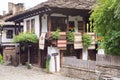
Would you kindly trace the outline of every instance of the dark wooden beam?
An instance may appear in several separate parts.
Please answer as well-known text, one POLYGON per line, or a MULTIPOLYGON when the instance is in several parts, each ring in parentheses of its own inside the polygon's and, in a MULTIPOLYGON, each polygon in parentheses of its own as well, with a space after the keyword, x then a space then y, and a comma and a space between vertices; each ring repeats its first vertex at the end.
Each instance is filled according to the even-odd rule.
POLYGON ((39 25, 40 30, 39 28, 39 33, 41 36, 42 28, 42 15, 39 15, 39 19, 40 27, 39 25))
POLYGON ((68 14, 66 19, 67 21, 67 26, 66 30, 68 33, 69 29, 69 17, 68 14))
POLYGON ((48 30, 48 38, 50 36, 51 28, 51 14, 48 14, 48 18, 47 16, 48 20, 47 22, 48 26, 48 28, 47 26, 48 30))
POLYGON ((15 35, 17 35, 17 28, 16 30, 17 23, 15 21, 15 35))

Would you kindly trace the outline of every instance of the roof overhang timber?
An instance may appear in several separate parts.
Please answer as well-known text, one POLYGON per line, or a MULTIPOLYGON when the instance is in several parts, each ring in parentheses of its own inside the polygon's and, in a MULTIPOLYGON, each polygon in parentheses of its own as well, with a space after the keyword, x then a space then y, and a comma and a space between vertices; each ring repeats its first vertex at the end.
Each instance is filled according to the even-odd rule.
POLYGON ((6 21, 10 21, 19 22, 23 22, 23 19, 31 17, 37 15, 41 15, 45 13, 47 14, 50 13, 48 14, 52 13, 50 14, 55 13, 59 13, 60 14, 74 16, 79 15, 84 17, 89 16, 90 12, 89 14, 90 10, 85 10, 87 9, 83 10, 85 9, 77 9, 65 8, 51 7, 47 8, 49 7, 44 7, 42 8, 41 8, 31 11, 26 12, 21 14, 15 15, 5 20, 6 21))
POLYGON ((6 22, 9 21, 19 22, 23 22, 23 19, 31 17, 37 15, 42 15, 43 13, 47 13, 51 11, 49 8, 41 7, 43 8, 41 8, 34 10, 30 11, 26 11, 22 13, 15 15, 12 16, 5 20, 6 22))

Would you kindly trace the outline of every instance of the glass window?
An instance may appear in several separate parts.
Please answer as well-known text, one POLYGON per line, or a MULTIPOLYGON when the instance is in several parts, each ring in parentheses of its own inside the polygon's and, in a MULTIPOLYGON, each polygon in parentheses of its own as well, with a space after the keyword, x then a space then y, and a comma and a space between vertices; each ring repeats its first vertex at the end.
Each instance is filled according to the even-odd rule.
POLYGON ((26 28, 27 30, 25 31, 30 32, 30 20, 27 20, 26 23, 26 28))
POLYGON ((83 32, 83 21, 78 21, 78 30, 79 32, 83 32))
POLYGON ((8 39, 12 39, 13 37, 13 30, 7 30, 6 35, 7 40, 8 39))
POLYGON ((52 26, 51 31, 56 31, 57 27, 58 28, 62 31, 66 31, 66 27, 65 20, 67 18, 63 17, 51 17, 51 28, 52 26))
POLYGON ((35 19, 32 19, 31 22, 31 32, 33 32, 34 34, 35 30, 35 19))

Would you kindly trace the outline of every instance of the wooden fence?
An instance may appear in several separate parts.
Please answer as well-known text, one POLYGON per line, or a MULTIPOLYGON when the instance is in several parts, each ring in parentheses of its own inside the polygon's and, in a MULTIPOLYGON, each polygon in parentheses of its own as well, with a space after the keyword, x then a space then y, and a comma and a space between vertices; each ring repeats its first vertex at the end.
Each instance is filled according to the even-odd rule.
POLYGON ((92 61, 88 60, 89 61, 78 59, 75 57, 64 57, 63 65, 68 66, 79 68, 93 70, 95 70, 96 66, 96 61, 92 61))
POLYGON ((96 61, 86 60, 77 59, 77 58, 73 56, 74 57, 64 57, 63 65, 68 66, 79 68, 92 70, 96 70, 96 66, 101 66, 112 67, 116 66, 114 67, 120 67, 120 57, 116 56, 101 55, 99 55, 97 54, 96 57, 96 61))
POLYGON ((96 58, 96 65, 100 65, 109 66, 120 66, 120 57, 118 56, 114 56, 102 55, 98 55, 97 53, 96 58))

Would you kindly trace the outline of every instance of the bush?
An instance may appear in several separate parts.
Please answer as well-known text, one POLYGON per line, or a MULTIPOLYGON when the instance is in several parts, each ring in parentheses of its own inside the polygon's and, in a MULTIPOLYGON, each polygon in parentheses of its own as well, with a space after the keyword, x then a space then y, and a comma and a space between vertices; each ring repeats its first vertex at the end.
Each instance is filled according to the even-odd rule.
POLYGON ((26 62, 26 65, 27 69, 31 69, 32 67, 32 65, 30 63, 26 62))
POLYGON ((51 57, 48 53, 46 61, 46 71, 49 72, 50 62, 51 57))
POLYGON ((83 34, 82 39, 83 46, 88 48, 90 46, 92 42, 92 37, 91 36, 87 34, 83 34))
POLYGON ((0 55, 0 64, 4 63, 3 62, 3 58, 1 54, 0 55))
POLYGON ((52 35, 52 39, 58 39, 60 36, 60 29, 57 29, 52 35))
POLYGON ((116 32, 117 31, 112 31, 114 32, 110 32, 112 33, 111 36, 112 37, 110 37, 105 40, 105 45, 104 43, 105 47, 105 53, 109 55, 114 55, 118 56, 119 55, 120 57, 120 31, 116 32))
POLYGON ((19 35, 15 36, 14 37, 14 42, 27 43, 28 42, 37 43, 38 41, 38 39, 36 35, 32 33, 20 33, 19 35))
POLYGON ((67 32, 67 40, 71 42, 74 42, 75 37, 74 32, 67 32))

